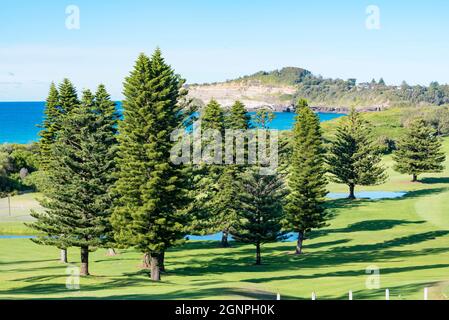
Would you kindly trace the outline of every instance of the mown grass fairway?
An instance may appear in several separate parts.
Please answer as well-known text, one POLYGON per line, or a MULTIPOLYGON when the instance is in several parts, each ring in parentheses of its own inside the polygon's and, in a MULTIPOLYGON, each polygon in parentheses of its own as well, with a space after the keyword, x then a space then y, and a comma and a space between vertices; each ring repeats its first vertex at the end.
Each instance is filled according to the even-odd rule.
MULTIPOLYGON (((166 265, 168 270, 161 283, 152 283, 148 278, 146 271, 140 268, 141 255, 133 250, 123 250, 115 257, 106 257, 106 250, 100 249, 92 254, 90 267, 92 276, 81 279, 81 287, 79 291, 66 290, 66 267, 58 262, 58 249, 39 246, 26 239, 0 239, 0 299, 36 298, 41 299, 67 298, 71 299, 90 298, 129 299, 202 299, 261 298, 274 299, 278 291, 284 299, 293 298, 310 299, 312 291, 316 291, 318 299, 347 299, 348 291, 352 289, 355 299, 384 299, 384 290, 389 287, 391 299, 422 299, 424 286, 430 287, 430 298, 444 299, 448 293, 449 267, 449 161, 444 173, 423 176, 421 183, 414 184, 409 182, 411 178, 389 170, 390 178, 386 184, 370 188, 358 188, 362 190, 410 191, 404 198, 377 201, 359 200, 351 202, 340 200, 330 202, 335 215, 327 228, 313 232, 305 243, 305 254, 299 257, 293 255, 294 243, 276 243, 263 246, 263 266, 254 266, 254 250, 252 246, 234 244, 230 249, 221 249, 216 242, 192 242, 172 250, 167 254, 166 265), (366 289, 366 268, 371 265, 377 266, 380 270, 380 289, 366 289)), ((69 260, 75 264, 79 263, 79 249, 69 249, 69 260)), ((330 190, 335 192, 346 191, 346 186, 330 185, 330 190)), ((445 139, 445 151, 449 155, 449 139, 445 139)), ((385 157, 385 165, 391 167, 391 157, 385 157)), ((2 206, 2 222, 7 220, 2 206)), ((12 221, 19 226, 21 221, 12 221)))

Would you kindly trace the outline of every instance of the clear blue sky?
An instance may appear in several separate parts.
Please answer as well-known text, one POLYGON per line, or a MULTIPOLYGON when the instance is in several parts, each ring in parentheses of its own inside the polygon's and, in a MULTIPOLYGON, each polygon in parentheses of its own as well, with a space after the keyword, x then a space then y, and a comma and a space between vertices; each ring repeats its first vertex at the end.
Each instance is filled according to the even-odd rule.
POLYGON ((128 73, 139 52, 151 53, 156 46, 160 46, 168 62, 191 83, 220 81, 262 70, 270 70, 288 66, 302 67, 326 77, 353 78, 363 81, 384 77, 387 83, 400 83, 403 79, 412 84, 427 84, 432 80, 449 83, 449 0, 416 1, 412 0, 335 1, 263 0, 254 1, 248 0, 75 0, 68 1, 54 0, 2 0, 0 4, 0 100, 43 100, 47 94, 49 83, 67 77, 71 78, 79 88, 94 88, 100 81, 106 84, 115 99, 121 99, 122 80, 128 73), (377 5, 380 10, 380 30, 370 30, 365 27, 367 5, 377 5), (66 7, 73 4, 80 8, 80 30, 66 29, 66 7))

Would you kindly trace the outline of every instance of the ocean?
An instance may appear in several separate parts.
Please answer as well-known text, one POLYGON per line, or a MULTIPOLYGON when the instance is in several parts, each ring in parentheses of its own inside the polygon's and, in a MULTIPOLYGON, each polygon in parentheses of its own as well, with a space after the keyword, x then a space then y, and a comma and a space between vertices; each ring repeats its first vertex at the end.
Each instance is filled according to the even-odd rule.
MULTIPOLYGON (((0 143, 20 143, 20 144, 38 141, 39 137, 38 134, 40 130, 39 125, 43 122, 45 102, 0 102, 0 143)), ((269 128, 281 130, 288 130, 292 128, 294 121, 295 114, 293 113, 275 112, 276 116, 269 128)), ((334 119, 342 116, 342 114, 328 113, 319 113, 319 117, 322 122, 334 119)), ((118 110, 120 110, 120 103, 118 103, 118 110)))

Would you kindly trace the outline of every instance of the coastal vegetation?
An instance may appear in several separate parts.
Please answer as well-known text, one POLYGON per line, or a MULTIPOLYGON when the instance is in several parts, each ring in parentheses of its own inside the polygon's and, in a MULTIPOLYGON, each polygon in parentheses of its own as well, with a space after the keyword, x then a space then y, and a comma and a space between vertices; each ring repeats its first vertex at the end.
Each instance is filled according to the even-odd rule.
MULTIPOLYGON (((296 97, 293 105, 296 116, 293 130, 280 134, 280 167, 269 175, 260 173, 268 167, 261 159, 241 166, 236 163, 237 151, 224 155, 224 142, 221 138, 226 130, 267 131, 267 142, 276 133, 269 129, 274 116, 270 109, 259 110, 251 120, 242 102, 236 100, 229 110, 214 99, 198 109, 188 97, 185 81, 167 64, 158 48, 151 57, 140 54, 124 85, 123 118, 119 114, 104 85, 99 85, 95 93, 85 89, 80 95, 69 79, 50 87, 39 143, 27 146, 5 145, 0 153, 0 191, 7 195, 24 190, 39 191, 39 205, 29 214, 1 216, 0 225, 3 234, 29 231, 37 236, 30 239, 1 239, 2 252, 0 297, 72 297, 58 287, 65 277, 64 266, 72 262, 79 263, 82 284, 81 297, 128 298, 188 298, 271 297, 277 291, 290 298, 306 297, 315 286, 320 286, 325 297, 340 297, 344 288, 369 299, 360 282, 367 264, 380 264, 387 276, 386 282, 401 293, 415 296, 423 284, 445 289, 439 278, 428 278, 449 269, 445 263, 449 225, 444 214, 448 209, 447 154, 449 150, 445 119, 416 113, 404 115, 400 107, 368 115, 353 109, 343 118, 322 125, 306 99, 296 97), (205 152, 201 162, 173 163, 174 131, 189 133, 192 121, 198 117, 203 129, 220 134, 218 148, 205 152), (402 197, 377 200, 360 198, 355 186, 378 191, 405 191, 402 197), (188 241, 189 237, 221 232, 221 241, 204 242, 188 241), (101 249, 109 249, 120 254, 105 257, 101 249), (345 192, 348 197, 331 197, 328 192, 345 192), (428 255, 434 256, 435 265, 425 265, 428 255), (59 265, 56 258, 57 249, 62 253, 59 265), (195 281, 203 287, 193 291, 195 281), (301 289, 290 284, 299 280, 301 289), (413 175, 413 184, 405 180, 413 175), (336 281, 327 286, 329 278, 336 281)), ((317 86, 328 85, 304 70, 289 69, 273 74, 257 74, 267 82, 280 81, 303 87, 311 81, 318 81, 317 86)), ((416 101, 443 104, 446 87, 433 85, 427 89, 442 100, 428 100, 421 95, 416 101)), ((342 91, 357 92, 356 80, 347 80, 342 91)), ((392 95, 383 80, 370 84, 392 95)), ((207 146, 216 136, 207 136, 199 142, 207 146)), ((250 140, 244 146, 243 155, 249 154, 250 140)), ((304 97, 313 98, 313 85, 304 97)), ((441 105, 435 112, 445 112, 441 105)))
POLYGON ((258 72, 252 75, 242 77, 235 80, 230 80, 226 83, 237 83, 243 85, 290 86, 295 87, 295 92, 287 97, 284 96, 282 100, 289 100, 293 105, 298 98, 306 98, 312 106, 325 106, 336 107, 340 106, 355 107, 364 107, 375 106, 379 107, 388 106, 396 106, 406 104, 410 106, 435 105, 440 106, 449 104, 449 85, 442 85, 437 82, 432 82, 428 86, 416 85, 409 85, 405 81, 399 86, 391 85, 387 85, 383 79, 375 80, 365 83, 357 83, 357 79, 334 79, 322 77, 302 68, 290 67, 286 67, 281 69, 268 72, 264 71, 258 72))

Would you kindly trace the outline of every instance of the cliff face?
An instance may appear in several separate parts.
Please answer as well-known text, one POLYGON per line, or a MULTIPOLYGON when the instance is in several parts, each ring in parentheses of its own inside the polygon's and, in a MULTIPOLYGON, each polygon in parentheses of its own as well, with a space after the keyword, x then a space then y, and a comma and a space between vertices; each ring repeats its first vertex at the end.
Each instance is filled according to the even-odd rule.
POLYGON ((293 97, 296 91, 295 86, 279 85, 250 84, 242 82, 229 82, 225 83, 189 86, 189 96, 199 100, 206 104, 212 99, 217 100, 223 107, 230 107, 237 99, 244 103, 248 110, 254 110, 259 108, 266 107, 276 111, 284 111, 291 106, 293 97))
MULTIPOLYGON (((217 100, 220 104, 226 108, 230 107, 237 100, 242 101, 250 112, 261 108, 268 108, 274 111, 281 112, 288 112, 293 110, 293 104, 297 90, 296 86, 280 85, 251 84, 240 82, 227 82, 223 83, 200 85, 193 85, 188 87, 190 98, 199 100, 202 104, 206 104, 212 99, 217 100)), ((315 112, 334 113, 348 113, 351 108, 347 106, 325 105, 319 104, 310 106, 315 112)), ((368 106, 357 106, 358 111, 370 112, 381 111, 388 108, 388 103, 368 106)))
POLYGON ((223 107, 228 107, 238 100, 245 104, 248 110, 256 110, 262 108, 268 108, 274 111, 291 111, 294 103, 298 97, 304 97, 308 99, 312 109, 318 112, 325 112, 346 113, 353 106, 362 111, 379 111, 389 107, 389 102, 382 92, 363 84, 357 85, 355 79, 342 80, 338 79, 325 79, 315 76, 305 69, 292 67, 288 67, 270 72, 263 71, 226 82, 200 85, 196 84, 188 86, 190 98, 197 100, 201 104, 206 104, 212 99, 216 99, 223 107))

